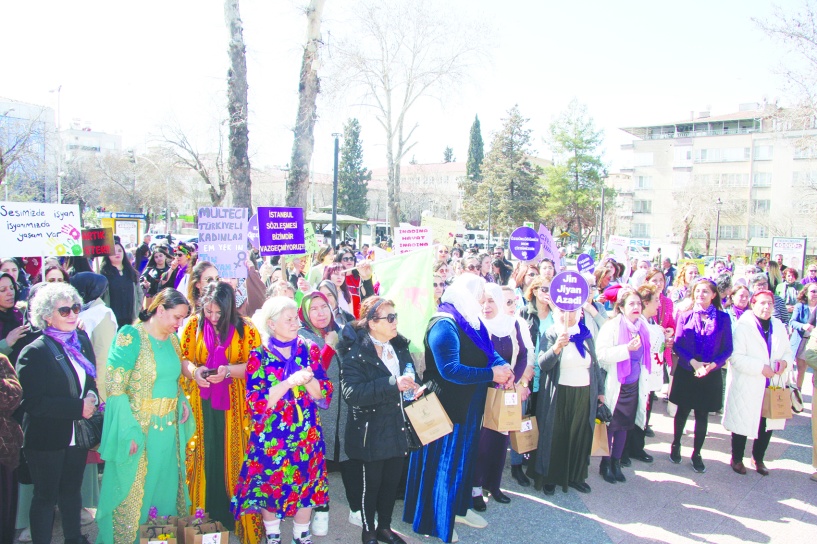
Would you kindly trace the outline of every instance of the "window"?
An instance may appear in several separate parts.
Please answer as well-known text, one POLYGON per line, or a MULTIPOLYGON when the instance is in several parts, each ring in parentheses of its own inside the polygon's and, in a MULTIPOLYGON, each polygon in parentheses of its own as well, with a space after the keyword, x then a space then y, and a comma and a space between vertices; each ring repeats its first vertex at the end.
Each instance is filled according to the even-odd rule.
POLYGON ((756 172, 753 177, 753 187, 770 187, 772 182, 772 174, 769 172, 756 172))
POLYGON ((631 226, 630 236, 638 238, 650 238, 650 229, 648 224, 642 223, 633 223, 631 226))
POLYGON ((723 211, 729 212, 737 214, 745 214, 747 209, 747 201, 745 200, 730 199, 725 202, 723 207, 723 211))
POLYGON ((774 149, 772 145, 756 145, 754 148, 754 160, 773 160, 773 149, 774 149))
POLYGON ((792 187, 817 187, 817 172, 803 171, 799 172, 795 171, 797 172, 793 172, 792 183, 792 187))
POLYGON ((749 174, 720 174, 719 179, 717 174, 716 176, 716 185, 723 187, 749 187, 749 174))
POLYGON ((635 183, 635 189, 639 189, 643 190, 652 188, 652 176, 636 176, 635 183))
POLYGON ((647 200, 633 200, 633 213, 651 213, 651 201, 647 200))
POLYGON ((798 200, 793 203, 794 213, 798 215, 805 215, 814 216, 817 212, 817 201, 811 200, 798 200))
POLYGON ((794 159, 811 159, 815 157, 815 154, 813 149, 809 147, 797 147, 794 151, 794 159))
POLYGON ((719 238, 727 240, 728 239, 736 240, 739 239, 745 239, 745 227, 741 225, 742 226, 725 225, 721 225, 719 229, 719 238))
POLYGON ((653 152, 643 152, 641 153, 634 153, 634 166, 653 166, 653 152))
POLYGON ((759 237, 761 238, 768 237, 768 228, 764 226, 756 225, 750 225, 749 230, 749 238, 759 237))
POLYGON ((770 211, 770 200, 766 199, 752 199, 752 213, 762 215, 768 215, 770 211))
POLYGON ((703 162, 733 162, 750 160, 751 150, 748 146, 741 148, 726 148, 704 149, 696 149, 694 161, 698 163, 703 162))

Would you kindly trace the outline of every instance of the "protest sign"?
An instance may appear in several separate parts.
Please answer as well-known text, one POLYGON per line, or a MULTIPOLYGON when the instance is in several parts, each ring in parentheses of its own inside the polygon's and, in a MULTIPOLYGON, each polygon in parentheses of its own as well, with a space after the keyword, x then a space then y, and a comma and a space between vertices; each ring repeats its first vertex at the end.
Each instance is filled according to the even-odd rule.
POLYGON ((544 225, 540 223, 538 232, 538 236, 540 240, 541 248, 540 259, 548 258, 553 261, 555 270, 557 273, 561 271, 561 264, 560 266, 561 257, 551 233, 544 225))
POLYGON ((307 253, 316 253, 320 250, 320 246, 318 243, 314 227, 312 223, 305 223, 304 228, 304 242, 307 253))
POLYGON ((578 272, 593 272, 595 267, 594 259, 589 255, 583 253, 578 256, 576 261, 578 272))
POLYGON ((80 230, 80 216, 79 207, 74 204, 50 204, 34 202, 0 202, 0 219, 3 223, 0 232, 0 246, 4 255, 18 257, 35 255, 50 256, 83 256, 83 249, 80 230))
POLYGON ((427 227, 401 227, 395 229, 394 246, 394 253, 401 254, 425 247, 431 246, 432 242, 432 236, 431 229, 427 227))
POLYGON ((443 219, 424 215, 421 219, 421 226, 430 228, 432 235, 432 243, 441 243, 451 248, 455 241, 458 228, 456 221, 443 219))
POLYGON ((530 261, 536 259, 540 251, 541 245, 540 239, 535 230, 529 227, 523 226, 514 230, 509 239, 509 248, 512 255, 517 258, 524 261, 530 261))
POLYGON ((581 308, 587 301, 589 294, 589 287, 587 283, 580 273, 572 271, 566 271, 556 275, 553 279, 550 286, 550 294, 553 304, 558 308, 564 311, 575 311, 581 308))
POLYGON ((777 255, 782 255, 783 259, 783 265, 793 268, 798 271, 799 277, 803 277, 806 249, 806 238, 790 238, 774 237, 772 240, 771 260, 777 260, 777 255))
POLYGON ((254 249, 259 250, 259 233, 258 214, 254 214, 248 221, 247 234, 248 239, 254 249))
POLYGON ((114 254, 114 244, 113 229, 109 228, 97 228, 93 229, 82 229, 81 236, 84 256, 90 258, 104 256, 108 256, 114 254))
POLYGON ((199 232, 198 247, 199 261, 209 261, 217 268, 220 278, 246 278, 247 273, 246 262, 248 257, 247 246, 247 224, 248 218, 247 209, 243 208, 211 207, 200 207, 198 211, 198 228, 199 232))
POLYGON ((258 207, 258 214, 260 249, 260 255, 265 256, 295 254, 306 254, 304 222, 304 212, 302 208, 294 207, 258 207))
POLYGON ((627 262, 629 251, 629 238, 616 235, 610 235, 606 248, 607 255, 612 257, 616 262, 623 263, 627 262))

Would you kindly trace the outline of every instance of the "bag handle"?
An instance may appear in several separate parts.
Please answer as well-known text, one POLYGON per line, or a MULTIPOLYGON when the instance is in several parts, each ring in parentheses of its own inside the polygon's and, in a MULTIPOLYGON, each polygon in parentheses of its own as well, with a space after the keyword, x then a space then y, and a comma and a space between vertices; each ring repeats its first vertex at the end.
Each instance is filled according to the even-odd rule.
POLYGON ((57 362, 59 367, 62 369, 68 379, 70 392, 75 398, 80 398, 79 392, 77 390, 77 378, 71 369, 68 368, 68 362, 57 346, 55 341, 43 333, 42 337, 44 342, 49 348, 57 362))

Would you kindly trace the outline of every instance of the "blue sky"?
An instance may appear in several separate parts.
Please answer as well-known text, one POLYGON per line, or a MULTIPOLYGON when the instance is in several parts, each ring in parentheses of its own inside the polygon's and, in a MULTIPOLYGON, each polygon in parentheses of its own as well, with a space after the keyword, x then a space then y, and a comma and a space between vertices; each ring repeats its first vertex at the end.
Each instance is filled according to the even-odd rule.
MULTIPOLYGON (((752 0, 629 1, 448 0, 454 9, 486 19, 494 27, 492 62, 473 73, 470 81, 449 96, 419 102, 411 118, 420 124, 414 154, 419 162, 439 162, 447 144, 461 161, 467 157, 468 132, 475 113, 481 120, 486 147, 505 112, 517 102, 530 123, 539 155, 549 156, 543 139, 551 122, 574 96, 585 105, 605 135, 606 157, 616 171, 620 145, 630 140, 618 127, 678 120, 708 108, 715 114, 736 111, 739 103, 786 98, 781 80, 774 72, 785 51, 764 35, 750 19, 769 17, 771 2, 752 0)), ((61 85, 62 126, 77 117, 97 130, 122 133, 126 145, 142 148, 162 124, 177 122, 206 150, 223 102, 227 61, 222 0, 145 0, 138 2, 31 0, 6 3, 0 43, 4 56, 0 96, 56 107, 55 95, 47 91, 61 85)), ((306 23, 298 0, 241 0, 249 62, 252 161, 255 167, 289 163, 297 98, 297 80, 306 23)), ((362 123, 368 166, 377 168, 385 163, 382 133, 366 107, 343 107, 321 100, 316 131, 315 170, 331 172, 332 132, 339 132, 346 118, 357 115, 362 123)), ((331 32, 339 33, 352 0, 327 0, 323 29, 331 45, 331 32)), ((782 5, 799 5, 799 0, 790 0, 782 5)))

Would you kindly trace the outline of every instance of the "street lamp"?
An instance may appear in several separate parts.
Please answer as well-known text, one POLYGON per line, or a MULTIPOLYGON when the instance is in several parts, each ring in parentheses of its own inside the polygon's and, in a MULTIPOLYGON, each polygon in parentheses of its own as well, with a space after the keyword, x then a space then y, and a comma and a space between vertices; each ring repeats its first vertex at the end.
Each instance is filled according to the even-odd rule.
MULTIPOLYGON (((166 216, 165 220, 166 224, 166 233, 171 234, 170 223, 170 192, 169 177, 163 174, 161 170, 155 162, 145 156, 141 156, 138 158, 145 160, 155 168, 159 174, 161 176, 165 178, 166 192, 166 216)), ((134 152, 133 156, 134 164, 136 163, 136 156, 134 152)))
POLYGON ((721 207, 723 203, 722 199, 719 197, 715 202, 717 208, 716 221, 716 233, 714 253, 714 257, 713 262, 717 259, 718 252, 719 230, 719 223, 720 217, 721 207))
POLYGON ((334 141, 334 164, 333 187, 332 221, 331 243, 333 250, 336 246, 337 216, 338 186, 338 169, 339 147, 339 141, 340 133, 333 133, 334 141))

